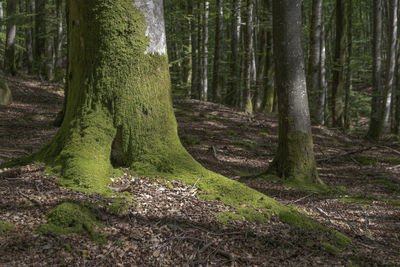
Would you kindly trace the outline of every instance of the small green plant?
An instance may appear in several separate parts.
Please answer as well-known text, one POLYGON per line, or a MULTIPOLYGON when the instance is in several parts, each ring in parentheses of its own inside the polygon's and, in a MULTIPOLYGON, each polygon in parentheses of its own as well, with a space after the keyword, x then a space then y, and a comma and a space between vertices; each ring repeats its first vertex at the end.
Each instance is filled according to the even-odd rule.
POLYGON ((199 145, 201 143, 199 138, 195 136, 183 136, 182 135, 181 140, 184 146, 190 146, 199 145))
POLYGON ((69 202, 65 202, 60 204, 46 214, 47 219, 47 223, 40 226, 39 232, 51 232, 57 235, 62 235, 72 233, 87 233, 92 240, 99 242, 105 242, 105 237, 94 231, 95 227, 99 227, 102 226, 97 220, 95 216, 89 209, 79 204, 69 202))
POLYGON ((354 159, 355 160, 361 164, 364 165, 375 165, 379 163, 379 162, 373 159, 367 157, 361 156, 355 156, 354 159))
POLYGON ((2 221, 0 221, 0 236, 4 234, 13 228, 15 227, 10 223, 2 221))
POLYGON ((270 136, 269 135, 269 133, 267 132, 260 132, 259 135, 266 137, 270 136))

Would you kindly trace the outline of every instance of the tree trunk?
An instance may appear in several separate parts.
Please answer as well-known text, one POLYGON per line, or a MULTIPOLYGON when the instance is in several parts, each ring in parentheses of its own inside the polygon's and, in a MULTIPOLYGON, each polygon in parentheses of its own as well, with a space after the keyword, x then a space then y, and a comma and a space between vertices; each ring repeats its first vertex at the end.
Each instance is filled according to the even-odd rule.
POLYGON ((46 79, 50 81, 54 79, 54 66, 53 47, 54 41, 53 39, 50 24, 51 26, 51 17, 49 14, 53 13, 52 12, 50 5, 50 0, 47 0, 46 5, 46 16, 47 14, 46 21, 45 30, 46 34, 45 41, 45 51, 46 71, 46 79))
POLYGON ((336 35, 335 54, 333 75, 332 90, 331 104, 332 112, 332 125, 339 128, 344 129, 344 114, 345 82, 346 77, 344 68, 346 63, 348 19, 347 15, 348 13, 347 7, 346 0, 336 0, 336 35))
POLYGON ((63 0, 56 0, 56 8, 57 28, 56 44, 55 53, 55 72, 56 76, 60 76, 61 73, 62 75, 63 69, 63 53, 62 55, 63 42, 63 0))
POLYGON ((215 44, 214 59, 213 78, 212 93, 212 97, 213 101, 217 103, 221 103, 221 98, 223 79, 222 70, 221 72, 222 57, 224 34, 224 27, 223 23, 224 17, 224 9, 223 5, 224 1, 222 0, 216 0, 217 8, 216 23, 215 44))
POLYGON ((251 69, 252 71, 252 62, 253 40, 253 0, 247 0, 246 13, 246 31, 244 43, 245 45, 245 59, 244 68, 245 66, 244 75, 244 89, 243 93, 244 101, 244 111, 247 113, 253 113, 252 97, 251 86, 252 75, 251 69))
MULTIPOLYGON (((192 65, 192 69, 191 84, 190 93, 189 91, 187 92, 188 98, 191 98, 193 93, 198 91, 199 76, 198 73, 198 65, 199 55, 197 43, 196 27, 196 18, 194 10, 194 0, 189 0, 188 11, 190 18, 190 24, 191 36, 190 41, 191 49, 192 65)), ((198 28, 200 26, 198 25, 197 25, 198 28)))
POLYGON ((202 85, 200 95, 200 100, 203 101, 207 101, 208 97, 208 43, 209 35, 208 30, 209 8, 209 1, 206 0, 204 3, 204 11, 203 32, 203 36, 202 40, 203 42, 202 47, 203 51, 202 78, 202 85))
POLYGON ((282 178, 298 183, 303 184, 309 183, 322 184, 317 172, 313 149, 313 144, 307 94, 302 45, 301 0, 296 0, 295 3, 291 0, 273 0, 273 31, 274 55, 276 70, 276 85, 278 93, 279 103, 279 137, 278 150, 270 169, 275 172, 282 178))
POLYGON ((319 109, 315 115, 316 115, 315 119, 318 124, 323 125, 325 124, 325 112, 326 98, 328 89, 326 68, 326 51, 325 30, 325 26, 323 22, 321 25, 321 37, 320 42, 321 40, 320 51, 320 66, 319 70, 320 70, 319 76, 320 75, 319 81, 320 83, 319 88, 319 92, 317 96, 318 105, 319 109))
POLYGON ((382 0, 374 0, 373 3, 373 14, 374 18, 373 37, 373 69, 372 76, 373 92, 372 97, 370 122, 369 126, 368 137, 377 140, 381 135, 381 129, 382 100, 383 95, 382 80, 381 78, 382 74, 382 53, 381 49, 382 45, 382 10, 383 12, 382 0))
POLYGON ((4 60, 4 73, 10 74, 14 76, 17 72, 16 65, 16 30, 17 32, 16 22, 17 0, 7 0, 7 7, 6 12, 7 12, 6 35, 6 42, 4 60))
POLYGON ((67 107, 64 122, 52 142, 39 153, 42 158, 60 167, 62 176, 60 183, 89 191, 104 191, 109 181, 111 165, 131 167, 138 174, 170 173, 185 169, 203 170, 184 149, 179 140, 177 133, 177 126, 173 111, 170 90, 170 81, 167 58, 162 0, 153 0, 151 7, 146 0, 136 0, 134 4, 128 1, 117 1, 112 4, 105 0, 70 0, 69 25, 69 62, 68 75, 69 83, 67 107))
POLYGON ((46 33, 45 21, 46 11, 45 13, 46 4, 45 0, 35 0, 35 48, 34 57, 35 65, 36 72, 41 79, 43 75, 46 75, 46 37, 45 39, 46 33))
POLYGON ((320 80, 321 56, 321 33, 323 7, 323 0, 313 0, 312 3, 311 32, 310 30, 310 53, 308 69, 307 82, 307 90, 311 100, 313 101, 310 107, 312 121, 319 125, 322 125, 321 117, 319 113, 321 109, 319 105, 321 104, 319 100, 321 95, 320 80))
POLYGON ((385 87, 383 101, 384 99, 382 126, 382 130, 384 134, 387 131, 389 126, 389 118, 393 87, 394 79, 394 75, 396 56, 397 29, 397 16, 398 0, 390 0, 390 8, 389 10, 390 14, 389 18, 388 37, 388 51, 386 67, 385 87))
POLYGON ((227 104, 234 105, 237 101, 239 97, 240 87, 240 62, 239 49, 241 26, 241 0, 234 0, 233 5, 232 27, 231 50, 232 55, 231 70, 231 75, 230 84, 228 88, 227 99, 227 104))
POLYGON ((352 68, 351 70, 352 51, 352 0, 347 0, 346 2, 348 14, 348 19, 347 42, 347 47, 346 66, 346 70, 345 93, 345 100, 344 121, 345 123, 344 128, 346 131, 350 130, 351 124, 350 104, 351 99, 352 81, 352 68))
POLYGON ((26 13, 30 15, 27 20, 28 20, 28 25, 26 28, 26 46, 27 60, 28 74, 33 74, 34 57, 33 53, 34 45, 33 36, 34 38, 34 27, 33 29, 34 21, 32 14, 33 15, 35 11, 34 6, 35 8, 35 1, 33 0, 26 0, 25 5, 26 3, 26 13))

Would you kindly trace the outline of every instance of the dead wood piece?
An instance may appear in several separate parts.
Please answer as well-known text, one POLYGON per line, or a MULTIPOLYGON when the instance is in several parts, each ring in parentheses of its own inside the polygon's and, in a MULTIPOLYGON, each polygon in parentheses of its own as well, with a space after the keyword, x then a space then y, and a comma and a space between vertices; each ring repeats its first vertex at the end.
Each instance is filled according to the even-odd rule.
POLYGON ((20 191, 18 191, 19 194, 30 201, 37 206, 41 208, 43 207, 42 203, 41 203, 38 201, 32 198, 25 194, 20 191))
POLYGON ((334 159, 339 158, 350 155, 352 155, 364 152, 372 149, 376 147, 375 146, 372 146, 368 147, 356 150, 343 153, 326 158, 318 159, 315 161, 320 162, 325 162, 330 161, 334 159))

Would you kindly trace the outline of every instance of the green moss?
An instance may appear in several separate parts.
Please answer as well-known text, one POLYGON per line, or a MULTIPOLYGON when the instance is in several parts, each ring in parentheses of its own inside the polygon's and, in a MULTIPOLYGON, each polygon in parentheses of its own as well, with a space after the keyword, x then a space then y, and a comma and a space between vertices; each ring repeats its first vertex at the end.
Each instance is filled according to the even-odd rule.
POLYGON ((13 228, 14 228, 13 224, 7 222, 1 221, 0 222, 0 236, 4 234, 13 228))
POLYGON ((384 179, 378 179, 380 180, 375 180, 374 183, 377 184, 381 184, 385 185, 390 188, 393 189, 400 189, 400 185, 391 181, 384 179))
POLYGON ((237 131, 232 129, 228 129, 224 130, 225 133, 229 135, 236 135, 237 133, 237 131))
POLYGON ((217 215, 217 217, 221 222, 225 224, 229 224, 233 222, 231 221, 238 220, 242 220, 246 218, 241 215, 233 212, 222 212, 217 215))
POLYGON ((289 211, 281 212, 279 215, 280 220, 285 223, 294 226, 299 226, 297 227, 313 230, 325 231, 326 230, 323 226, 319 224, 307 217, 296 213, 293 210, 289 211))
POLYGON ((350 238, 343 234, 339 232, 334 231, 334 242, 337 247, 341 248, 345 248, 349 247, 352 242, 352 240, 350 238))
POLYGON ((384 160, 390 163, 395 164, 400 164, 400 158, 398 157, 385 157, 384 160))
POLYGON ((10 105, 13 101, 11 90, 9 88, 7 84, 4 80, 0 79, 0 105, 10 105))
POLYGON ((361 198, 353 197, 345 197, 337 199, 342 202, 356 204, 367 206, 371 204, 372 202, 372 200, 370 199, 361 198))
POLYGON ((199 138, 195 136, 183 136, 182 135, 181 140, 183 144, 183 145, 188 146, 192 146, 201 144, 201 142, 199 138))
POLYGON ((316 184, 312 182, 308 179, 303 179, 300 177, 290 177, 287 179, 282 179, 277 176, 277 175, 270 173, 264 173, 257 176, 257 179, 270 181, 281 184, 287 187, 293 188, 298 190, 305 191, 326 193, 329 192, 330 188, 324 184, 316 184))
POLYGON ((107 208, 113 212, 115 214, 124 214, 130 207, 130 205, 128 205, 125 198, 124 199, 120 198, 114 198, 116 199, 112 199, 109 205, 107 205, 107 208))
POLYGON ((48 232, 50 231, 57 235, 63 235, 73 233, 85 233, 89 235, 92 240, 99 242, 105 242, 105 237, 95 231, 95 228, 101 226, 95 217, 88 208, 87 208, 75 203, 65 202, 58 205, 58 206, 46 213, 47 223, 40 226, 39 231, 42 232, 48 232))
POLYGON ((324 241, 321 245, 322 249, 330 253, 331 254, 336 255, 339 251, 339 249, 338 248, 334 246, 329 243, 325 242, 324 241))
POLYGON ((355 160, 363 165, 375 165, 379 163, 379 162, 373 159, 367 158, 369 157, 359 156, 355 156, 354 158, 355 160))
POLYGON ((266 137, 270 136, 269 135, 269 133, 267 132, 260 132, 259 135, 266 137))

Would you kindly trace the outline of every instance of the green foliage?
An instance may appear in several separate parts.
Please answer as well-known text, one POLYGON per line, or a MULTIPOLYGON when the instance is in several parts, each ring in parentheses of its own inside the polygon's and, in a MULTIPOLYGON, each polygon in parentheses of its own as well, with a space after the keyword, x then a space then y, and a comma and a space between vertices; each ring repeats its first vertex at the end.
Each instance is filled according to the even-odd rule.
POLYGON ((195 136, 184 136, 180 137, 180 138, 184 146, 192 146, 201 144, 201 142, 199 138, 195 136))
POLYGON ((46 213, 47 223, 40 226, 39 231, 42 232, 52 232, 58 235, 63 235, 73 233, 84 233, 88 234, 91 239, 98 242, 103 242, 106 240, 105 237, 95 231, 95 227, 100 227, 101 225, 97 220, 95 216, 89 209, 79 204, 69 202, 65 202, 58 205, 58 206, 46 213))
POLYGON ((10 223, 2 221, 0 221, 0 236, 1 236, 13 228, 14 228, 14 225, 10 223))
POLYGON ((354 158, 355 160, 363 165, 375 165, 379 163, 379 162, 374 159, 368 158, 370 157, 359 156, 355 156, 354 158))

